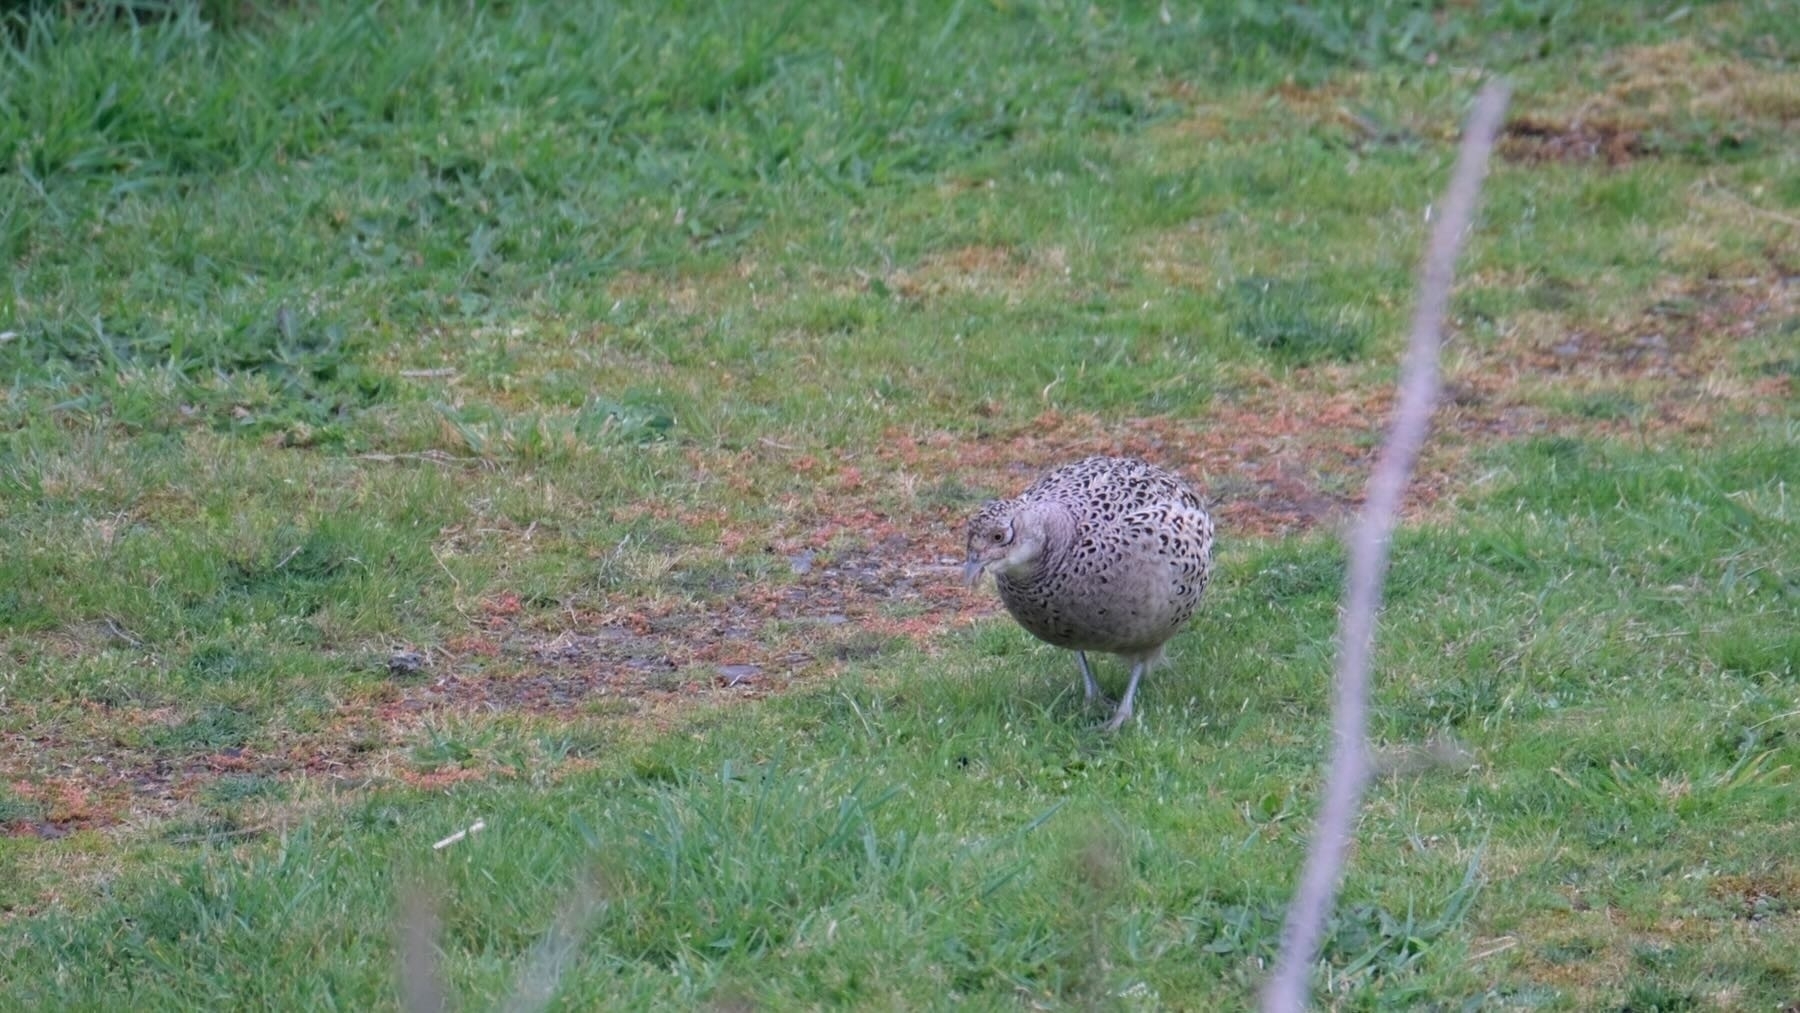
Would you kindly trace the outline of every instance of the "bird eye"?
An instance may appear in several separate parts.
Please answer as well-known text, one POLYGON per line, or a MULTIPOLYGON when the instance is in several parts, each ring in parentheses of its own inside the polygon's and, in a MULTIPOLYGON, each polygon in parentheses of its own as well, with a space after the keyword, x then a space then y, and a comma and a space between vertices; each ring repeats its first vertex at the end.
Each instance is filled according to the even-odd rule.
POLYGON ((993 542, 998 543, 1004 541, 1004 536, 1003 532, 995 530, 997 531, 992 532, 990 537, 993 542))

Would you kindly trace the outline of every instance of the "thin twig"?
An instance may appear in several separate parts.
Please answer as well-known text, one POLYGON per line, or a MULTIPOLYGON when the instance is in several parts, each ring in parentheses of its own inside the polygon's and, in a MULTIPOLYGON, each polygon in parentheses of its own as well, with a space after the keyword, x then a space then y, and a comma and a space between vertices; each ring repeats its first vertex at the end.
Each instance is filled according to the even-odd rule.
POLYGON ((1338 634, 1337 693, 1334 714, 1334 743, 1325 792, 1299 886, 1287 912, 1280 954, 1262 1000, 1266 1013, 1296 1013, 1305 1007, 1310 976, 1343 870, 1355 818, 1370 772, 1366 736, 1370 660, 1376 610, 1381 600, 1388 550, 1404 489, 1427 432, 1440 383, 1437 366, 1441 333, 1449 305, 1456 257, 1473 218, 1489 156, 1507 103, 1509 88, 1495 80, 1482 89, 1466 127, 1458 160, 1422 263, 1418 297, 1395 415, 1370 482, 1363 509, 1350 539, 1344 604, 1338 634))
POLYGON ((167 839, 170 844, 187 844, 260 835, 270 829, 272 823, 263 823, 254 825, 226 830, 218 830, 173 837, 167 839))
POLYGON ((1493 945, 1477 953, 1471 955, 1466 959, 1466 963, 1472 964, 1512 949, 1518 945, 1519 940, 1512 936, 1503 937, 1493 945))
POLYGON ((109 631, 112 635, 135 648, 141 649, 145 646, 142 641, 123 628, 118 622, 111 617, 107 617, 105 621, 109 631))
POLYGON ((464 465, 481 465, 485 463, 480 457, 462 457, 451 455, 442 451, 426 451, 424 452, 394 453, 370 452, 354 455, 358 459, 386 463, 398 461, 420 461, 441 465, 459 464, 464 465))
POLYGON ((1702 188, 1721 195, 1744 210, 1757 217, 1792 228, 1800 228, 1800 219, 1756 204, 1714 180, 1709 178, 1701 183, 1702 188))
POLYGON ((460 596, 462 589, 461 582, 445 563, 435 546, 427 546, 439 566, 452 582, 455 593, 460 596))
POLYGON ((1652 640, 1681 638, 1698 635, 1713 635, 1719 632, 1721 628, 1713 627, 1690 630, 1679 630, 1657 631, 1629 635, 1622 638, 1625 643, 1637 643, 1652 640))
POLYGON ((1777 721, 1793 717, 1800 716, 1800 710, 1793 710, 1780 714, 1778 714, 1748 726, 1748 730, 1755 730, 1777 721))

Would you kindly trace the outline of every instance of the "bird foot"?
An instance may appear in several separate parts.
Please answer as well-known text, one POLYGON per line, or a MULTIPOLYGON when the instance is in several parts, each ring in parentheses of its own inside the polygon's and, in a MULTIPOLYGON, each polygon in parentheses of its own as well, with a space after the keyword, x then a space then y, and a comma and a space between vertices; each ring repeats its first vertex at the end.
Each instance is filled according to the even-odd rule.
POLYGON ((1099 729, 1104 733, 1116 732, 1121 726, 1133 716, 1134 700, 1138 687, 1146 666, 1146 660, 1140 658, 1133 665, 1128 685, 1112 717, 1099 729))
POLYGON ((1098 731, 1108 734, 1117 732, 1132 715, 1132 711, 1126 707, 1116 710, 1111 718, 1098 727, 1098 731))

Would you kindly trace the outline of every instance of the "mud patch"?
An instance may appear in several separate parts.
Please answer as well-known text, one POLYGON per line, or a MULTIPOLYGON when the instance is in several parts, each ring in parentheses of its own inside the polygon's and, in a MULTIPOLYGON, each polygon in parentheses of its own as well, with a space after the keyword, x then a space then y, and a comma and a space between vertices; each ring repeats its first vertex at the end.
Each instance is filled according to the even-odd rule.
POLYGON ((1647 144, 1641 131, 1628 128, 1618 123, 1604 120, 1577 120, 1565 122, 1533 116, 1522 116, 1507 123, 1498 148, 1499 154, 1506 160, 1527 164, 1562 162, 1604 162, 1614 168, 1655 153, 1647 144))
MULTIPOLYGON (((513 711, 572 716, 609 700, 626 701, 682 696, 716 690, 752 697, 784 686, 800 677, 880 655, 903 641, 930 650, 933 636, 967 616, 991 613, 998 606, 956 582, 957 560, 944 554, 945 546, 889 529, 874 542, 847 541, 836 527, 822 526, 795 540, 778 539, 760 547, 764 553, 787 552, 794 562, 787 583, 744 584, 718 600, 698 604, 690 600, 621 601, 611 610, 554 615, 555 629, 545 617, 491 614, 482 635, 432 667, 441 673, 424 685, 396 686, 382 709, 402 724, 409 716, 442 711, 513 711)), ((871 517, 865 530, 880 531, 893 525, 871 517)))
POLYGON ((1547 374, 1601 371, 1621 376, 1650 377, 1692 376, 1691 341, 1684 335, 1660 329, 1631 333, 1610 333, 1581 330, 1572 331, 1552 345, 1534 350, 1532 364, 1547 374))

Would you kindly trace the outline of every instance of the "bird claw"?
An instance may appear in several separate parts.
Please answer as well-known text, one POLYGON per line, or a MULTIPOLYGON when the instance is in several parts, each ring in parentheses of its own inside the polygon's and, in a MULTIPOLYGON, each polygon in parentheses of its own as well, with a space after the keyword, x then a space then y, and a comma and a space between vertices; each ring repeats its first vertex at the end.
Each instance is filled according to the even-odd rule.
POLYGON ((1111 718, 1099 726, 1097 730, 1104 734, 1111 734, 1117 732, 1125 722, 1131 718, 1132 714, 1131 710, 1117 710, 1111 718))

